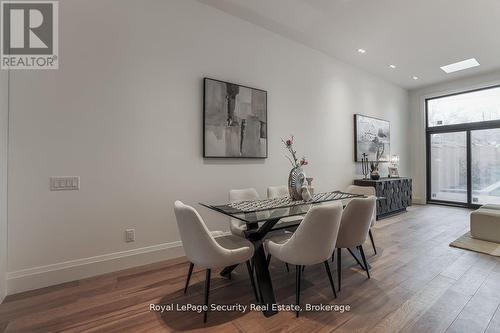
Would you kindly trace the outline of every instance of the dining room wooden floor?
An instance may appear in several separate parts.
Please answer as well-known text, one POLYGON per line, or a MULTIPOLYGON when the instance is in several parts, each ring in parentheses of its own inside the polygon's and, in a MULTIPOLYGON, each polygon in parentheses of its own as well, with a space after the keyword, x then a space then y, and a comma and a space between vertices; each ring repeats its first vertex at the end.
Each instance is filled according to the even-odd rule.
MULTIPOLYGON (((112 332, 159 332, 182 331, 245 332, 464 332, 500 332, 500 258, 449 247, 449 243, 467 231, 469 210, 430 205, 411 207, 407 213, 379 221, 373 231, 379 254, 375 256, 368 241, 364 246, 372 268, 370 280, 347 253, 343 258, 343 283, 339 297, 334 301, 323 265, 312 266, 305 269, 301 304, 350 304, 350 312, 302 312, 300 318, 289 312, 281 312, 267 319, 259 312, 211 312, 207 323, 203 324, 201 314, 186 312, 166 312, 162 314, 150 311, 150 304, 202 304, 204 272, 195 269, 187 296, 182 293, 188 266, 183 258, 158 263, 10 296, 0 306, 0 332, 80 332, 89 331, 112 332)), ((213 274, 210 302, 224 304, 238 303, 247 305, 254 301, 245 267, 238 267, 230 281, 213 274)), ((287 273, 284 264, 274 260, 271 263, 271 272, 278 302, 291 304, 295 302, 295 272, 287 273)))

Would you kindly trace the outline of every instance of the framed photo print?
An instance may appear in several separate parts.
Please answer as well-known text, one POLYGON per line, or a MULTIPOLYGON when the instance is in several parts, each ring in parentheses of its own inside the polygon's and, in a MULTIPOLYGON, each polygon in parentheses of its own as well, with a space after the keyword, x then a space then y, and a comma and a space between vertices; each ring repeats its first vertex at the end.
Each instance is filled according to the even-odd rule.
POLYGON ((388 167, 389 178, 398 178, 399 176, 398 168, 396 167, 390 167, 392 166, 388 167))
POLYGON ((390 160, 390 122, 385 120, 380 119, 357 114, 354 115, 355 143, 355 161, 360 163, 364 152, 366 153, 369 161, 376 161, 378 153, 380 162, 386 162, 390 160))

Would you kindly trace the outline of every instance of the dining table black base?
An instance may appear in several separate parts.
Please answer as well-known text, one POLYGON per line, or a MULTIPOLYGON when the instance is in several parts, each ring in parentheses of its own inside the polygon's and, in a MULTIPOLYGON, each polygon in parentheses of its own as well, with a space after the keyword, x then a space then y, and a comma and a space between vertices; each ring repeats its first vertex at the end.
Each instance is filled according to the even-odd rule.
POLYGON ((231 275, 232 271, 239 265, 232 265, 224 268, 220 273, 221 276, 228 279, 231 279, 231 275))
POLYGON ((263 307, 263 312, 264 316, 269 317, 277 313, 277 311, 272 307, 276 304, 276 300, 269 270, 267 259, 265 254, 263 241, 265 237, 273 228, 280 219, 279 218, 268 220, 260 226, 257 224, 248 224, 245 234, 246 238, 253 243, 255 249, 254 252, 253 261, 259 295, 260 303, 263 307))
MULTIPOLYGON (((276 314, 278 312, 273 308, 276 303, 276 300, 270 274, 266 256, 264 249, 263 240, 267 233, 271 231, 275 224, 281 219, 271 219, 262 224, 260 227, 257 223, 253 224, 247 224, 247 231, 245 232, 245 236, 254 246, 254 255, 252 261, 256 277, 256 281, 259 299, 262 307, 264 316, 269 317, 276 314)), ((225 277, 229 277, 231 273, 238 265, 233 265, 224 268, 220 274, 225 277)))

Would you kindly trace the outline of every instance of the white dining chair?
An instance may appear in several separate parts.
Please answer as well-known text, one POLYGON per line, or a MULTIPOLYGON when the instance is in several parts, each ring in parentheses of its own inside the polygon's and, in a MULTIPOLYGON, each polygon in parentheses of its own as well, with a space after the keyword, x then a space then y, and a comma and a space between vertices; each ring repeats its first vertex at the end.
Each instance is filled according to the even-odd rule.
MULTIPOLYGON (((358 194, 368 196, 376 196, 376 192, 374 187, 368 186, 351 185, 346 188, 345 192, 354 194, 358 194)), ((373 212, 373 215, 370 226, 369 233, 369 237, 375 254, 377 254, 376 246, 375 245, 372 231, 372 227, 373 227, 376 221, 376 205, 373 212)))
POLYGON ((337 261, 337 267, 339 291, 341 287, 341 252, 342 248, 357 248, 360 252, 363 263, 362 267, 366 272, 369 279, 370 277, 369 270, 364 252, 363 245, 367 238, 372 220, 374 207, 375 207, 376 201, 375 197, 371 196, 367 198, 354 198, 348 203, 343 212, 337 239, 336 243, 337 261))
MULTIPOLYGON (((229 191, 229 202, 232 203, 242 201, 258 200, 260 197, 257 191, 253 188, 247 188, 243 189, 233 189, 229 191)), ((233 235, 241 237, 245 237, 244 233, 247 229, 246 223, 240 220, 231 217, 230 222, 230 230, 233 235)))
POLYGON ((281 185, 279 186, 269 186, 267 189, 267 194, 268 198, 272 198, 287 197, 289 196, 289 191, 287 186, 285 185, 281 185))
MULTIPOLYGON (((295 265, 296 271, 296 304, 300 305, 300 293, 302 269, 303 266, 323 263, 330 282, 334 297, 336 297, 336 292, 328 261, 334 250, 336 245, 337 234, 339 229, 343 209, 339 201, 325 205, 312 207, 305 216, 304 219, 295 232, 279 242, 272 240, 266 240, 266 247, 271 255, 286 263, 295 265)), ((295 316, 299 317, 299 311, 297 311, 295 316)))
MULTIPOLYGON (((242 201, 251 201, 260 199, 258 192, 253 188, 247 188, 245 189, 236 189, 230 190, 229 195, 229 201, 232 203, 242 201)), ((240 220, 231 217, 230 222, 230 230, 232 234, 241 237, 245 237, 244 233, 247 229, 246 223, 240 220)), ((283 229, 287 226, 281 225, 279 221, 273 229, 283 229)), ((292 217, 289 221, 297 221, 298 217, 292 217)), ((272 234, 276 234, 277 232, 283 230, 273 230, 272 234)))
MULTIPOLYGON (((269 199, 284 198, 289 197, 289 191, 287 186, 282 185, 280 186, 269 186, 267 190, 267 195, 269 199)), ((297 226, 303 219, 303 214, 298 216, 292 216, 283 218, 277 223, 277 227, 282 228, 288 228, 288 230, 293 231, 297 226)))
MULTIPOLYGON (((276 225, 276 228, 283 229, 289 232, 294 232, 303 219, 304 218, 303 214, 298 216, 293 216, 281 218, 276 225)), ((269 186, 267 189, 267 193, 268 199, 284 198, 289 197, 289 191, 287 185, 281 185, 279 186, 269 186)), ((272 255, 268 254, 267 260, 269 265, 272 255)), ((274 238, 279 241, 283 236, 278 235, 274 238)), ((286 268, 289 272, 289 267, 286 262, 286 268)), ((283 237, 287 237, 286 235, 283 237)))
MULTIPOLYGON (((253 244, 245 239, 231 235, 215 238, 213 236, 208 229, 202 218, 194 208, 184 204, 180 201, 174 202, 174 210, 185 254, 190 263, 188 274, 184 291, 186 293, 190 280, 194 265, 199 266, 206 269, 205 285, 204 290, 204 303, 207 308, 208 303, 210 284, 211 269, 218 267, 224 267, 238 264, 246 262, 248 272, 255 297, 258 303, 258 298, 251 266, 249 261, 252 257, 254 252, 254 248, 253 244)), ((204 310, 204 323, 207 319, 208 312, 204 310)))

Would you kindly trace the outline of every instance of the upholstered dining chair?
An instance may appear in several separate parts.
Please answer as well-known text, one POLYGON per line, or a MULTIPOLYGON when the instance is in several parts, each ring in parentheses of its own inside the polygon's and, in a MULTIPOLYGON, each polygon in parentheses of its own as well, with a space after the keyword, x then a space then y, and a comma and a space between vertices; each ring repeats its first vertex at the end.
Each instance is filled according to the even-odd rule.
MULTIPOLYGON (((346 188, 345 192, 354 194, 358 194, 368 196, 376 196, 376 192, 374 187, 368 186, 351 185, 346 188)), ((369 237, 375 254, 377 254, 377 252, 371 228, 373 227, 376 221, 376 205, 373 212, 372 222, 371 220, 371 222, 369 232, 369 237)))
MULTIPOLYGON (((233 203, 233 202, 253 200, 257 200, 261 198, 255 188, 246 188, 244 189, 236 189, 230 190, 229 195, 229 202, 233 203)), ((245 237, 244 233, 247 229, 246 224, 242 221, 231 217, 230 222, 230 230, 233 235, 241 237, 245 237)))
MULTIPOLYGON (((269 199, 282 198, 289 197, 289 191, 287 186, 282 185, 280 186, 269 186, 267 190, 267 195, 269 199)), ((277 227, 282 228, 286 228, 292 232, 302 220, 304 216, 300 215, 298 216, 294 216, 286 217, 282 219, 277 223, 277 227)))
MULTIPOLYGON (((229 200, 231 203, 240 201, 255 200, 259 200, 260 197, 257 191, 253 188, 248 188, 244 189, 236 189, 230 190, 229 195, 229 200)), ((232 234, 237 236, 244 237, 244 232, 248 229, 244 222, 237 219, 231 218, 230 225, 230 230, 232 234)), ((294 217, 282 219, 283 221, 278 222, 275 229, 285 229, 286 226, 285 223, 295 221, 296 224, 298 219, 299 221, 303 218, 302 217, 294 217)), ((276 230, 271 234, 269 236, 276 234, 277 231, 284 231, 282 230, 276 230)))
MULTIPOLYGON (((186 293, 190 280, 194 265, 202 267, 206 269, 205 285, 204 292, 204 303, 207 308, 208 306, 210 283, 211 269, 217 267, 222 267, 239 264, 246 262, 248 272, 255 297, 258 303, 258 298, 251 266, 249 261, 254 252, 254 245, 245 239, 231 235, 222 237, 214 238, 205 224, 202 218, 194 208, 184 204, 180 201, 174 202, 174 210, 176 217, 181 239, 186 256, 190 263, 188 274, 184 291, 186 293)), ((208 311, 204 311, 204 323, 207 319, 208 311)))
POLYGON ((369 279, 370 277, 369 270, 363 248, 363 244, 367 238, 373 215, 373 212, 376 201, 374 195, 367 198, 354 198, 348 203, 343 212, 337 239, 336 243, 337 261, 337 267, 339 291, 341 287, 341 252, 342 248, 357 248, 360 252, 363 263, 362 267, 366 272, 369 279))
POLYGON ((268 198, 275 198, 284 197, 288 197, 289 195, 288 187, 285 185, 281 185, 279 186, 269 186, 267 189, 267 194, 268 198))
MULTIPOLYGON (((303 219, 303 214, 298 216, 292 216, 283 218, 276 224, 276 228, 288 230, 286 231, 290 232, 294 232, 303 219)), ((270 199, 280 198, 284 198, 289 197, 289 191, 287 185, 282 185, 278 186, 269 186, 267 189, 267 197, 270 199)), ((282 235, 274 237, 278 242, 283 239, 288 237, 287 235, 281 236, 282 235)), ((269 253, 267 259, 269 265, 271 257, 269 253)), ((287 271, 289 271, 289 266, 285 262, 287 271)))
MULTIPOLYGON (((287 239, 282 239, 278 242, 271 240, 266 240, 266 247, 271 255, 286 263, 295 265, 296 271, 296 304, 300 305, 300 293, 302 269, 303 266, 323 263, 330 282, 334 297, 336 298, 336 292, 328 261, 334 250, 343 210, 342 205, 338 202, 325 205, 312 207, 305 216, 302 222, 293 234, 289 234, 287 239)), ((299 311, 297 311, 295 316, 299 317, 299 311)))
MULTIPOLYGON (((236 189, 230 190, 229 195, 229 201, 234 202, 252 200, 259 200, 260 197, 257 191, 253 188, 247 188, 245 189, 236 189)), ((230 223, 230 230, 233 235, 241 237, 245 237, 244 232, 248 229, 244 222, 237 219, 231 218, 230 223)), ((266 235, 266 238, 269 239, 277 237, 280 239, 284 236, 281 235, 286 232, 282 227, 280 229, 272 232, 266 235)), ((269 264, 271 257, 268 253, 267 258, 268 265, 269 264)), ((288 265, 286 265, 287 271, 289 271, 288 265)))

